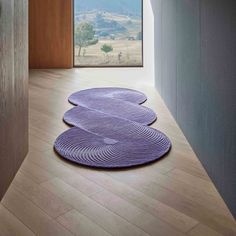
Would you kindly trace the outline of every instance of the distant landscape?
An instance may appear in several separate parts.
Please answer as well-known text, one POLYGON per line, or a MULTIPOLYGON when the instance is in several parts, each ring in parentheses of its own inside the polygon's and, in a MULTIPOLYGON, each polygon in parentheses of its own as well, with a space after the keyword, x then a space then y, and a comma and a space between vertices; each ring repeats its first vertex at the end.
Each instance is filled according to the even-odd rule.
POLYGON ((138 66, 142 65, 142 0, 136 0, 129 1, 123 0, 75 0, 75 64, 83 66, 117 66, 121 65, 130 66, 138 66))

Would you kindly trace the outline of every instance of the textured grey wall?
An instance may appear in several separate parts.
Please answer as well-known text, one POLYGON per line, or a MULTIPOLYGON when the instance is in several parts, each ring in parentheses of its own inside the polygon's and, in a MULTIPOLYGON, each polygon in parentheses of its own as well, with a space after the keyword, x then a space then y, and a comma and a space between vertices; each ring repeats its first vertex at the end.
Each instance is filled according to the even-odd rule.
POLYGON ((0 180, 0 200, 1 200, 18 170, 28 151, 28 0, 0 0, 0 171, 1 175, 0 180))
POLYGON ((155 52, 156 86, 202 163, 234 215, 236 215, 236 95, 236 0, 151 0, 155 17, 155 52))

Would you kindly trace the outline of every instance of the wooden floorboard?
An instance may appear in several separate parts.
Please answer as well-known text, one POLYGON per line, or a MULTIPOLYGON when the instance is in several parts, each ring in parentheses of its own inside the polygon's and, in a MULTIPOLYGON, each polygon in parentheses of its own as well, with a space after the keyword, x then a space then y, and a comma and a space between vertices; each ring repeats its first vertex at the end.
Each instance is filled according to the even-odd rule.
POLYGON ((72 70, 33 70, 30 74, 30 112, 29 116, 30 138, 30 152, 0 205, 0 236, 23 235, 102 235, 134 236, 138 235, 169 236, 175 235, 202 236, 236 235, 236 226, 235 221, 190 146, 149 79, 143 75, 141 69, 74 69, 72 70), (151 108, 158 114, 158 120, 152 126, 166 133, 171 140, 173 145, 171 152, 163 159, 150 165, 128 170, 108 171, 94 170, 71 164, 58 157, 53 150, 53 143, 57 136, 69 128, 63 123, 62 118, 65 111, 72 107, 67 101, 68 95, 84 88, 111 86, 126 87, 140 90, 149 97, 145 105, 151 108))
POLYGON ((0 205, 0 236, 31 236, 36 235, 28 228, 19 220, 11 213, 1 204, 0 205))

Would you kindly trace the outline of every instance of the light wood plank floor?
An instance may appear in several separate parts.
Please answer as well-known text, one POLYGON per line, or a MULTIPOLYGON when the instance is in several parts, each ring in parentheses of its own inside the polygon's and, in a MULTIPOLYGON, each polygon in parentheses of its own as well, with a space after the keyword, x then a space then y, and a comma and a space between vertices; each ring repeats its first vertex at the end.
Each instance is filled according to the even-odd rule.
POLYGON ((236 224, 220 196, 177 125, 158 94, 149 81, 138 69, 75 69, 71 70, 35 70, 30 72, 30 123, 30 152, 0 205, 0 236, 9 236, 43 235, 47 236, 68 235, 77 235, 104 236, 108 235, 131 236, 142 235, 165 236, 186 235, 193 236, 236 235, 236 224), (53 142, 58 135, 68 128, 62 121, 63 113, 72 107, 66 100, 71 93, 82 89, 103 86, 115 86, 126 87, 141 90, 149 97, 145 105, 153 109, 158 115, 158 121, 152 126, 166 133, 172 142, 173 147, 169 155, 154 164, 135 169, 119 171, 99 171, 69 164, 56 156, 53 151, 53 142))

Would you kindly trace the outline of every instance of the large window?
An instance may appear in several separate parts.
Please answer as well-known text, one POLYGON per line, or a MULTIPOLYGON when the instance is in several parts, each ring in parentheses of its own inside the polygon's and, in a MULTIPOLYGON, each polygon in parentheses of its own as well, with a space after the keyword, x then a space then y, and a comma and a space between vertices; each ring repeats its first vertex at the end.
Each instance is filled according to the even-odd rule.
POLYGON ((142 29, 143 23, 142 0, 74 0, 74 65, 79 66, 143 66, 143 33, 142 29))

